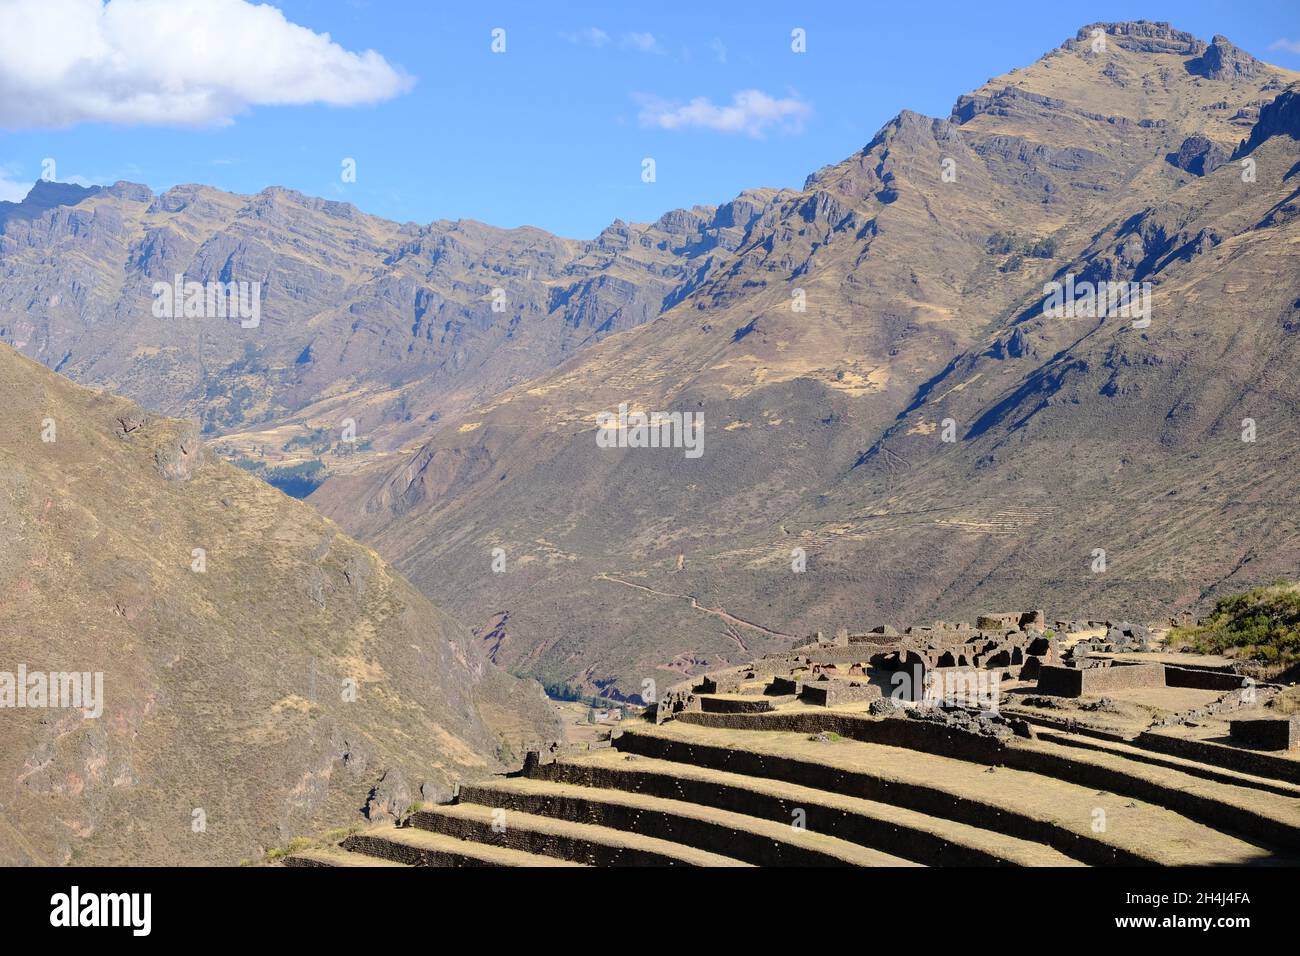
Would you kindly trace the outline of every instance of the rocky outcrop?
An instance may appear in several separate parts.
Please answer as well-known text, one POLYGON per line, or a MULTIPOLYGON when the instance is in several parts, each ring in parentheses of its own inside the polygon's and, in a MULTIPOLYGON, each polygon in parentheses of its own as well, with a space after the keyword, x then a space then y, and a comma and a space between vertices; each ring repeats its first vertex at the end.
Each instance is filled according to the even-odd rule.
POLYGON ((1202 55, 1188 64, 1189 71, 1213 80, 1228 80, 1249 79, 1259 76, 1264 66, 1252 56, 1236 47, 1224 36, 1216 35, 1202 55))
POLYGON ((1232 156, 1234 160, 1248 155, 1270 138, 1277 136, 1284 136, 1293 139, 1300 139, 1300 86, 1292 86, 1284 91, 1260 110, 1259 119, 1252 129, 1249 137, 1242 142, 1232 156))
POLYGON ((188 481, 204 463, 207 453, 196 425, 189 423, 179 427, 159 444, 155 452, 155 461, 160 474, 169 481, 188 481))
POLYGON ((1229 151, 1202 135, 1197 134, 1184 140, 1177 151, 1168 157, 1174 166, 1199 176, 1207 175, 1228 161, 1230 157, 1229 151))
POLYGON ((1097 30, 1104 34, 1108 43, 1113 43, 1123 49, 1138 53, 1189 55, 1200 55, 1207 45, 1195 35, 1173 28, 1170 23, 1140 20, 1127 22, 1098 22, 1087 25, 1079 29, 1075 38, 1064 45, 1070 49, 1089 49, 1097 30))

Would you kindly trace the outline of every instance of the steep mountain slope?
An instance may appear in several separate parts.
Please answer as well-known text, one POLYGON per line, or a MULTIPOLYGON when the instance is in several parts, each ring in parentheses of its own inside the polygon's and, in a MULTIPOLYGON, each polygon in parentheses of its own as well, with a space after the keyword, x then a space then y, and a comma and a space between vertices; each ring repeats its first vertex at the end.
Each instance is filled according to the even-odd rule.
POLYGON ((207 453, 193 425, 147 415, 128 400, 85 390, 0 344, 0 399, 8 422, 0 437, 0 812, 0 864, 231 863, 338 821, 398 812, 423 793, 444 791, 460 774, 494 768, 555 731, 541 688, 488 665, 470 636, 379 559, 310 509, 207 453), (29 676, 68 672, 102 675, 102 693, 90 714, 17 689, 29 676))
MULTIPOLYGON (((1251 160, 1257 179, 1245 182, 1237 160, 1190 181, 1171 198, 1107 223, 1082 254, 1062 270, 1086 281, 1135 281, 1152 283, 1151 325, 1140 329, 1121 316, 1062 318, 1031 309, 955 360, 837 484, 819 514, 829 524, 873 528, 881 514, 940 507, 943 511, 901 519, 883 541, 904 562, 918 559, 919 526, 939 522, 985 533, 979 551, 946 541, 947 586, 957 595, 985 589, 1012 601, 1047 592, 1067 594, 1077 607, 1136 608, 1155 615, 1164 606, 1203 606, 1217 595, 1280 576, 1294 576, 1300 551, 1295 515, 1300 351, 1300 97, 1294 87, 1263 108, 1259 122, 1233 158, 1251 160), (955 422, 962 441, 946 447, 925 437, 946 417, 955 422), (997 513, 1018 516, 1011 534, 992 535, 989 524, 997 513), (1094 568, 1093 548, 1107 551, 1106 569, 1094 568), (953 507, 952 487, 962 487, 961 507, 953 507)), ((923 536, 934 549, 942 536, 923 536)))
POLYGON ((349 204, 315 199, 275 187, 250 198, 200 186, 179 186, 159 196, 128 182, 101 189, 40 182, 23 204, 0 204, 0 340, 81 382, 109 388, 164 413, 200 418, 206 436, 226 435, 218 450, 252 468, 287 467, 320 459, 326 467, 349 467, 373 450, 397 447, 407 431, 551 369, 585 345, 656 316, 677 291, 707 274, 718 257, 739 245, 751 221, 780 193, 754 190, 721 207, 677 210, 648 225, 613 224, 592 242, 565 240, 533 228, 504 230, 469 221, 401 225, 361 213, 349 204), (224 317, 154 317, 154 283, 172 284, 178 274, 187 282, 238 282, 259 284, 260 315, 254 328, 224 317), (357 442, 341 442, 344 418, 354 420, 357 442))
POLYGON ((1295 491, 1277 460, 1288 451, 1294 339, 1284 317, 1297 292, 1292 215, 1297 154, 1284 113, 1296 75, 1259 62, 1218 36, 1209 44, 1161 23, 1093 24, 1041 60, 961 97, 945 121, 903 112, 858 154, 809 178, 804 191, 766 208, 739 249, 658 320, 593 346, 555 372, 438 426, 414 453, 326 483, 312 501, 393 559, 418 584, 452 581, 452 606, 463 618, 481 622, 499 659, 552 680, 578 677, 636 695, 646 679, 753 654, 812 629, 998 605, 1159 613, 1167 602, 1191 604, 1228 576, 1264 575, 1300 554, 1288 534, 1259 537, 1282 516, 1249 505, 1295 491), (1153 326, 1139 334, 1125 323, 1040 318, 1045 283, 1065 277, 1156 282, 1153 326), (648 411, 704 413, 704 455, 688 459, 679 448, 598 448, 596 416, 623 403, 648 411), (1204 445, 1211 422, 1238 430, 1247 405, 1272 424, 1268 442, 1204 445), (1154 501, 1193 497, 1209 471, 1224 482, 1194 501, 1154 501), (1110 552, 1109 571, 1092 575, 1093 548, 1110 552), (1244 184, 1239 159, 1255 159, 1256 181, 1244 184), (506 571, 490 573, 491 550, 505 550, 506 571), (1227 364, 1232 377, 1219 383, 1210 368, 1227 364), (1242 493, 1243 474, 1262 488, 1242 493))

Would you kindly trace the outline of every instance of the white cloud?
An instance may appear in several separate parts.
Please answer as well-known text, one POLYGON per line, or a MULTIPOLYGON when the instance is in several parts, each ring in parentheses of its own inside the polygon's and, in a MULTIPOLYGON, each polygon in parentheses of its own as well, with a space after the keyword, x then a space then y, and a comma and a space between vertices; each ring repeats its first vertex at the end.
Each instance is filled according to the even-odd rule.
POLYGON ((811 106, 796 96, 777 99, 759 90, 750 89, 734 93, 730 105, 718 106, 706 97, 698 97, 683 105, 671 103, 651 96, 638 96, 642 106, 639 119, 643 125, 670 130, 700 128, 729 133, 741 133, 754 137, 762 137, 770 126, 778 126, 789 133, 801 130, 803 120, 811 113, 811 106))
POLYGON ((33 182, 22 178, 20 170, 12 164, 0 165, 0 201, 21 202, 32 188, 33 182))
MULTIPOLYGON (((612 41, 610 34, 600 28, 592 26, 573 32, 562 32, 558 35, 569 44, 587 46, 598 49, 609 45, 612 41)), ((654 35, 647 32, 631 32, 621 34, 617 40, 618 48, 646 53, 661 54, 665 52, 654 35)))
POLYGON ((0 0, 0 126, 11 128, 61 127, 87 121, 132 125, 219 125, 250 106, 318 103, 347 106, 378 102, 408 91, 414 80, 373 51, 348 52, 328 37, 289 22, 276 7, 233 0, 0 0))
POLYGON ((1282 38, 1275 41, 1270 45, 1269 49, 1280 49, 1295 54, 1300 54, 1300 40, 1291 40, 1282 38))
POLYGON ((646 32, 633 32, 624 34, 620 38, 620 46, 626 48, 645 53, 661 54, 664 52, 653 34, 646 32))
POLYGON ((581 45, 587 45, 597 48, 603 47, 609 42, 610 38, 606 32, 596 27, 589 27, 574 33, 560 33, 561 38, 572 44, 581 45))

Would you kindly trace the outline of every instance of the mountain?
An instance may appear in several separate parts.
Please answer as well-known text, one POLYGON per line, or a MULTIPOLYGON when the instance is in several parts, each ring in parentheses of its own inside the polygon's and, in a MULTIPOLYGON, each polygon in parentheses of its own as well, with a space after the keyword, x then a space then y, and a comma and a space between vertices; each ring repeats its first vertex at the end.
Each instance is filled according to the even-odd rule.
POLYGON ((327 480, 310 500, 389 558, 419 586, 445 591, 451 612, 476 624, 489 651, 511 669, 635 696, 682 673, 763 653, 811 631, 1004 607, 1047 606, 1062 614, 1163 615, 1297 567, 1300 540, 1287 504, 1295 498, 1296 329, 1300 327, 1300 158, 1295 105, 1300 75, 1267 65, 1218 36, 1208 43, 1161 22, 1091 24, 1041 59, 961 96, 945 119, 903 111, 857 154, 813 174, 798 194, 775 196, 748 226, 743 241, 650 322, 588 346, 555 370, 465 411, 423 424, 423 442, 327 480), (703 414, 704 454, 673 448, 600 448, 598 422, 625 403, 633 410, 703 414), (1150 283, 1151 321, 1052 317, 1044 311, 1051 282, 1150 283))
POLYGON ((106 387, 166 414, 200 418, 206 439, 221 436, 220 453, 284 485, 363 461, 374 452, 399 447, 422 426, 551 369, 585 345, 647 321, 709 273, 719 257, 740 245, 750 223, 782 193, 754 190, 721 207, 673 211, 648 226, 615 222, 591 242, 562 239, 535 228, 499 229, 471 221, 398 224, 364 214, 349 204, 315 199, 277 187, 246 197, 201 186, 179 186, 155 197, 147 187, 122 182, 101 189, 39 181, 22 204, 0 203, 0 340, 80 382, 106 387), (156 285, 173 286, 178 275, 193 283, 244 283, 250 305, 255 291, 260 310, 254 322, 235 322, 223 316, 157 318, 156 285), (344 420, 352 420, 355 441, 343 439, 344 420))
POLYGON ((511 677, 486 661, 471 637, 368 549, 345 537, 328 519, 206 451, 194 424, 150 415, 128 400, 82 388, 0 344, 0 400, 7 422, 0 436, 0 743, 0 864, 230 864, 340 821, 402 812, 414 800, 447 790, 461 775, 492 771, 521 755, 524 746, 553 738, 554 723, 540 686, 511 677), (87 675, 85 684, 55 681, 54 674, 87 675), (69 697, 73 685, 90 696, 69 697))

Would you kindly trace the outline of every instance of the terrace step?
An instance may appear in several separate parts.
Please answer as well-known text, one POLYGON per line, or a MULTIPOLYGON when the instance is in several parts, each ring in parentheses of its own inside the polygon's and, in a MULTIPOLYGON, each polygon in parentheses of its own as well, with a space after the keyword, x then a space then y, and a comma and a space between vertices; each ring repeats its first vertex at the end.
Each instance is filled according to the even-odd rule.
POLYGON ((1047 845, 978 826, 939 817, 898 806, 768 778, 749 776, 699 766, 625 754, 609 750, 597 754, 568 757, 537 768, 536 773, 547 779, 685 801, 722 810, 736 811, 788 825, 797 809, 804 812, 808 829, 925 865, 934 866, 974 865, 1079 866, 1081 862, 1047 845))
POLYGON ((477 842, 413 827, 381 826, 355 834, 343 841, 342 848, 348 855, 411 866, 462 867, 544 867, 582 865, 494 844, 477 842))
POLYGON ((415 827, 492 846, 500 846, 570 861, 602 866, 744 866, 748 864, 730 857, 611 827, 565 820, 524 812, 469 803, 434 806, 414 812, 408 820, 415 827))
POLYGON ((586 822, 713 852, 723 852, 740 861, 761 866, 903 866, 916 865, 906 859, 801 826, 792 826, 793 816, 779 822, 740 812, 642 793, 534 778, 512 778, 461 786, 460 801, 574 822, 586 822))
POLYGON ((706 713, 765 713, 774 711, 774 702, 783 702, 780 698, 776 699, 759 695, 743 695, 738 693, 733 695, 699 695, 698 698, 702 711, 706 713))
POLYGON ((1008 749, 1008 764, 1085 786, 1096 786, 1165 807, 1216 832, 1238 835, 1256 845, 1278 851, 1270 862, 1300 863, 1300 803, 1294 795, 1279 794, 1274 787, 1262 788, 1246 781, 1228 782, 1221 777, 1151 759, 1152 752, 1115 743, 1104 746, 1087 746, 1104 743, 1094 738, 1080 738, 1067 743, 1052 739, 1041 739, 1008 749))
POLYGON ((1055 729, 1038 731, 1039 740, 1121 756, 1142 763, 1147 763, 1225 784, 1262 790, 1286 797, 1300 798, 1300 785, 1273 777, 1267 777, 1200 762, 1184 757, 1155 750, 1143 745, 1141 741, 1113 741, 1055 729))
MULTIPOLYGON (((1078 782, 1068 765, 1071 754, 1101 761, 1115 758, 1064 746, 1025 741, 1002 748, 1002 767, 900 746, 843 739, 833 743, 810 743, 806 734, 784 730, 738 730, 678 720, 656 727, 628 729, 614 743, 620 751, 757 777, 771 778, 886 803, 1044 843, 1075 859, 1095 864, 1162 865, 1219 864, 1276 864, 1288 861, 1270 847, 1249 841, 1149 801, 1125 796, 1117 788, 1078 782)), ((1117 783, 1141 780, 1114 767, 1083 767, 1086 772, 1117 783)), ((1168 799, 1171 789, 1165 784, 1152 793, 1168 799)), ((732 719, 762 726, 761 717, 732 719)), ((1183 774, 1189 786, 1206 783, 1183 774)), ((1144 772, 1170 773, 1160 768, 1141 767, 1144 772)), ((1241 806, 1234 808, 1237 817, 1251 813, 1241 806)), ((1250 791, 1253 796, 1267 798, 1273 795, 1250 791)), ((842 720, 840 733, 851 730, 842 720)))
POLYGON ((1300 862, 1300 806, 1291 795, 1279 793, 1276 787, 1255 787, 1222 779, 1219 775, 1188 767, 1176 767, 1150 759, 1150 748, 1126 749, 1123 741, 1103 741, 1092 735, 1076 735, 1070 744, 1050 739, 1050 734, 1033 741, 1016 737, 1007 743, 901 719, 876 719, 860 715, 783 714, 722 715, 688 714, 674 722, 684 733, 687 726, 702 726, 739 740, 757 739, 773 732, 834 731, 857 742, 935 758, 946 757, 986 767, 992 765, 1036 775, 1080 787, 1127 796, 1173 812, 1216 833, 1249 843, 1272 863, 1284 858, 1300 862))
POLYGON ((406 864, 365 854, 345 850, 338 846, 327 846, 301 850, 287 856, 281 861, 284 866, 295 867, 404 867, 406 864))

